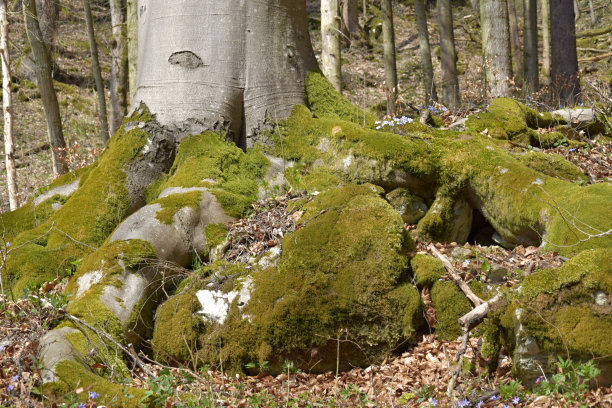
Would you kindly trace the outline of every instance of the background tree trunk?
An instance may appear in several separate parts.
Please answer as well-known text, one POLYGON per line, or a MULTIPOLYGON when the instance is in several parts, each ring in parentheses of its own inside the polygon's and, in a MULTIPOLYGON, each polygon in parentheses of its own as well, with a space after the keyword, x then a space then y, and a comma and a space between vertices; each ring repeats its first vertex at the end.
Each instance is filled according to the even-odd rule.
POLYGON ((510 81, 512 77, 512 66, 510 56, 510 44, 507 5, 506 0, 481 0, 481 26, 482 34, 483 54, 485 69, 486 88, 490 97, 510 96, 511 92, 510 81))
POLYGON ((110 99, 110 134, 113 135, 119 128, 124 117, 127 112, 128 100, 127 102, 128 86, 128 56, 126 15, 127 11, 125 0, 110 0, 111 21, 112 29, 111 56, 110 99))
MULTIPOLYGON (((59 15, 59 0, 35 0, 36 9, 38 18, 38 22, 42 35, 43 41, 46 45, 51 63, 52 71, 54 68, 53 53, 55 33, 57 28, 57 22, 59 15)), ((23 53, 16 61, 15 72, 19 77, 35 82, 37 81, 36 72, 36 63, 33 55, 30 49, 26 48, 23 53)))
POLYGON ((521 43, 518 27, 518 21, 516 9, 516 0, 508 0, 508 11, 510 32, 511 50, 513 65, 514 81, 517 87, 522 86, 523 80, 523 69, 521 43))
POLYGON ((128 106, 132 104, 134 94, 136 90, 137 65, 138 55, 138 0, 127 0, 127 35, 128 69, 128 85, 127 100, 128 106))
POLYGON ((321 0, 321 28, 322 42, 321 67, 324 74, 338 92, 342 93, 341 58, 341 50, 339 0, 321 0))
POLYGON ((53 83, 51 72, 51 63, 46 45, 41 39, 43 38, 42 33, 39 27, 34 0, 22 0, 27 37, 31 46, 36 66, 35 72, 37 80, 38 86, 46 116, 49 141, 52 148, 52 162, 54 174, 56 176, 66 173, 68 169, 67 163, 63 160, 65 144, 58 102, 53 83))
POLYGON ((351 36, 359 33, 360 28, 359 24, 358 11, 358 0, 343 0, 342 9, 342 14, 344 25, 346 29, 351 36))
POLYGON ((546 77, 550 79, 551 70, 550 69, 551 65, 550 40, 550 7, 549 0, 541 0, 542 28, 542 54, 543 70, 546 77))
POLYGON ((539 86, 538 42, 537 11, 537 0, 524 0, 524 64, 525 90, 528 95, 537 91, 539 86))
POLYGON ((473 11, 476 15, 480 15, 480 0, 470 0, 471 6, 473 11))
POLYGON ((452 9, 450 4, 450 0, 437 0, 440 37, 440 54, 442 69, 443 99, 444 104, 452 110, 458 108, 460 103, 459 88, 458 78, 456 64, 457 59, 455 50, 453 24, 452 9))
POLYGON ((177 124, 184 126, 188 121, 193 126, 211 129, 227 129, 238 144, 244 148, 251 141, 250 137, 268 122, 282 119, 289 116, 295 104, 305 104, 304 89, 306 74, 318 68, 309 36, 305 1, 288 0, 208 0, 204 9, 200 0, 178 0, 169 8, 166 2, 155 0, 141 0, 139 4, 138 61, 138 76, 133 108, 144 102, 163 125, 177 124))
POLYGON ((382 26, 383 36, 384 59, 387 91, 387 114, 395 117, 398 91, 398 86, 396 62, 395 37, 394 30, 392 0, 381 0, 382 26))
POLYGON ((108 125, 108 121, 105 96, 105 90, 101 75, 100 66, 98 56, 98 51, 93 24, 93 20, 89 0, 83 0, 89 42, 92 60, 92 69, 94 77, 98 98, 100 123, 101 129, 101 137, 104 144, 106 144, 109 136, 108 125))
POLYGON ((14 154, 13 127, 11 84, 10 57, 8 42, 8 26, 7 7, 6 0, 0 0, 0 56, 1 60, 3 81, 2 81, 4 121, 4 150, 7 175, 7 186, 10 211, 17 210, 19 204, 17 197, 16 170, 14 154))
POLYGON ((593 0, 588 0, 589 10, 590 12, 591 26, 595 26, 597 22, 596 14, 595 13, 593 4, 593 0))
POLYGON ((430 105, 431 101, 436 101, 438 100, 434 78, 432 61, 427 22, 427 18, 425 4, 425 0, 414 0, 419 39, 419 44, 421 56, 421 62, 423 71, 424 83, 425 106, 430 105))
POLYGON ((551 81, 553 86, 556 91, 561 104, 566 105, 575 103, 580 92, 580 84, 578 74, 578 66, 576 44, 574 10, 572 4, 572 0, 550 0, 550 19, 555 23, 551 25, 551 81))

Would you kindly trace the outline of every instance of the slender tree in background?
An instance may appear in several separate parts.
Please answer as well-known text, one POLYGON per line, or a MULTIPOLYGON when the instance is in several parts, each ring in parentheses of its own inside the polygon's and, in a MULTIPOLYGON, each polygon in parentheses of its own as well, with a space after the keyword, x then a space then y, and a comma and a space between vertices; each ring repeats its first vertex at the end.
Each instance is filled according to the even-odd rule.
POLYGON ((470 3, 473 11, 476 15, 480 15, 480 0, 470 0, 470 3))
POLYGON ((424 86, 425 104, 426 106, 430 104, 432 100, 437 101, 438 99, 434 80, 433 67, 431 57, 431 53, 427 23, 425 0, 414 0, 419 39, 419 44, 421 56, 421 62, 423 73, 424 86))
POLYGON ((137 62, 138 54, 138 0, 127 0, 127 19, 126 23, 127 27, 127 38, 128 60, 128 90, 127 95, 128 107, 132 102, 132 98, 134 94, 136 87, 137 62))
POLYGON ((442 70, 442 81, 443 93, 442 100, 446 106, 453 110, 459 107, 460 102, 458 78, 456 64, 457 59, 455 50, 453 24, 452 10, 450 0, 437 0, 440 37, 440 54, 442 70))
POLYGON ((396 105, 398 93, 398 86, 396 60, 395 37, 394 32, 393 15, 392 0, 381 0, 381 7, 382 25, 383 37, 384 59, 387 93, 387 114, 394 116, 396 112, 396 105))
POLYGON ((128 102, 127 98, 128 90, 128 61, 127 28, 126 22, 127 14, 127 6, 125 0, 110 0, 111 23, 112 27, 111 58, 110 95, 110 134, 112 135, 118 130, 127 111, 128 102))
POLYGON ((35 70, 38 86, 46 117, 49 142, 52 149, 52 163, 54 175, 58 176, 67 172, 68 168, 66 161, 62 159, 64 154, 65 144, 58 101, 53 84, 51 73, 51 63, 48 50, 45 44, 42 40, 43 36, 39 26, 36 12, 36 8, 34 0, 22 0, 22 5, 26 29, 27 37, 32 49, 35 65, 35 70))
POLYGON ((93 24, 93 19, 89 2, 91 0, 83 0, 84 9, 91 55, 92 59, 92 69, 94 77, 98 98, 100 123, 101 127, 101 137, 105 145, 109 136, 108 123, 104 85, 102 80, 100 66, 98 56, 98 51, 93 24))
MULTIPOLYGON (((57 24, 60 9, 59 0, 35 0, 36 9, 38 18, 38 24, 42 33, 42 39, 47 48, 52 68, 54 67, 53 58, 53 48, 55 40, 55 34, 57 30, 57 24)), ((36 82, 37 80, 35 72, 36 68, 35 60, 30 49, 26 48, 16 61, 15 68, 15 73, 20 77, 36 82)))
POLYGON ((593 4, 593 0, 588 0, 589 10, 590 12, 591 26, 595 26, 597 22, 596 14, 595 13, 593 4))
POLYGON ((344 27, 349 35, 350 36, 358 34, 360 29, 358 15, 358 0, 342 0, 342 15, 343 23, 344 27))
POLYGON ((557 94, 560 103, 566 105, 575 103, 580 92, 580 87, 578 66, 576 44, 574 9, 572 6, 572 0, 550 0, 550 8, 551 30, 551 83, 557 94))
POLYGON ((541 0, 542 29, 542 55, 543 71, 545 76, 550 80, 550 75, 551 71, 550 69, 551 63, 550 40, 550 7, 549 0, 541 0))
POLYGON ((537 8, 537 0, 524 0, 524 67, 525 89, 526 93, 529 94, 538 90, 539 84, 538 44, 537 8))
POLYGON ((481 0, 481 27, 484 65, 485 69, 486 89, 490 97, 510 96, 511 92, 512 66, 510 54, 510 41, 507 4, 506 0, 481 0))
POLYGON ((341 32, 339 0, 321 0, 321 22, 322 44, 321 67, 324 74, 338 92, 342 92, 341 61, 341 41, 340 34, 341 32))
POLYGON ((13 127, 11 86, 10 55, 8 45, 8 28, 7 7, 6 0, 0 0, 0 54, 2 69, 2 90, 4 118, 4 144, 5 162, 7 174, 7 186, 10 210, 12 211, 18 208, 19 203, 17 197, 16 170, 14 154, 13 127))
POLYGON ((522 82, 523 66, 522 57, 521 42, 518 27, 518 21, 516 9, 516 0, 508 0, 508 10, 510 34, 512 61, 513 65, 514 81, 517 86, 522 86, 522 82))

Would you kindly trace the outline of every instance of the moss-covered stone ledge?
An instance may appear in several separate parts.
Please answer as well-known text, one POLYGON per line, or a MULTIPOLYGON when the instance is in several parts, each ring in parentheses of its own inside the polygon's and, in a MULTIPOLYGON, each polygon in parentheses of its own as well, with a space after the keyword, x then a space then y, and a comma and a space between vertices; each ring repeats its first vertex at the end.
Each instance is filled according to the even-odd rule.
POLYGON ((517 294, 509 296, 507 305, 491 314, 492 326, 498 327, 496 335, 490 328, 485 348, 498 351, 501 344, 513 355, 513 371, 524 383, 531 386, 542 373, 542 369, 548 374, 554 371, 559 356, 577 361, 594 360, 602 372, 599 378, 599 386, 609 386, 612 379, 612 348, 609 340, 612 335, 612 249, 584 250, 557 269, 541 270, 525 278, 517 294))

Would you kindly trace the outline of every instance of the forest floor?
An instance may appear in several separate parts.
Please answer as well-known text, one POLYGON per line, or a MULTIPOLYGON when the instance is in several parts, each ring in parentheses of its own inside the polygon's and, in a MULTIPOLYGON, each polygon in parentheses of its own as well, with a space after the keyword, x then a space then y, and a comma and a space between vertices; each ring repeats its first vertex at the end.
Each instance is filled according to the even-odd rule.
MULTIPOLYGON (((197 395, 203 406, 242 406, 265 407, 282 406, 387 407, 410 406, 452 406, 446 393, 453 359, 460 346, 459 341, 443 342, 430 333, 410 350, 364 369, 359 368, 343 373, 312 374, 292 371, 273 377, 261 366, 261 373, 254 377, 229 377, 216 367, 195 372, 149 364, 158 377, 145 379, 136 369, 131 385, 156 390, 170 398, 165 406, 181 405, 181 396, 197 395)), ((94 161, 102 148, 99 132, 98 110, 91 71, 89 50, 81 4, 78 0, 63 0, 54 50, 59 70, 55 75, 65 134, 73 170, 94 161)), ((40 371, 36 357, 38 339, 62 317, 54 308, 45 308, 38 297, 18 300, 0 299, 0 406, 49 406, 40 397, 40 371)), ((570 402, 571 392, 544 397, 530 392, 512 380, 510 359, 504 357, 493 376, 486 376, 479 352, 481 340, 472 338, 466 356, 472 363, 472 370, 461 376, 458 383, 461 392, 456 395, 454 406, 466 399, 474 406, 494 407, 513 406, 553 407, 564 406, 612 407, 612 389, 599 387, 580 396, 580 402, 570 402)), ((22 80, 14 92, 15 130, 17 145, 19 199, 23 204, 51 181, 51 164, 41 101, 34 85, 22 80)), ((377 40, 354 39, 343 56, 344 94, 354 103, 383 115, 386 101, 381 43, 377 40)), ((422 80, 414 8, 403 2, 397 2, 395 19, 400 89, 400 115, 416 116, 412 108, 422 103, 422 80)), ((484 107, 487 102, 481 87, 481 64, 478 20, 468 7, 455 7, 455 30, 463 105, 457 115, 484 107)), ((612 176, 612 143, 593 141, 583 148, 574 150, 560 146, 545 152, 562 155, 577 165, 595 182, 611 180, 612 176)), ((610 58, 598 61, 581 61, 584 105, 601 103, 610 106, 612 91, 612 64, 610 58)), ((504 265, 511 270, 560 264, 563 260, 554 254, 544 255, 534 248, 519 248, 509 251, 481 247, 477 250, 489 261, 504 265)), ((93 1, 103 75, 108 86, 110 72, 110 20, 106 2, 93 1)), ((612 49, 612 32, 598 37, 578 39, 578 54, 580 59, 595 57, 612 49)), ((10 13, 11 54, 14 63, 25 45, 20 13, 10 13)), ((61 296, 64 281, 48 282, 37 295, 59 308, 66 299, 61 296)), ((430 32, 436 83, 441 79, 435 9, 430 16, 430 32)), ((593 0, 599 19, 595 28, 612 25, 612 3, 608 0, 593 0)), ((540 110, 552 110, 558 107, 545 86, 533 102, 540 110)), ((320 48, 315 1, 311 0, 311 29, 314 47, 318 56, 320 48)), ((4 167, 0 165, 0 213, 8 210, 4 167)), ((580 0, 583 11, 577 23, 579 32, 591 29, 586 1, 580 0)), ((456 265, 466 276, 477 276, 482 265, 456 265)), ((96 389, 77 389, 72 396, 95 396, 96 389)), ((431 326, 435 326, 435 312, 428 308, 427 316, 431 326)), ((455 246, 438 244, 439 249, 448 255, 455 246)), ((511 272, 504 284, 517 284, 511 272)), ((96 406, 95 397, 83 404, 88 407, 96 406)), ((515 98, 525 99, 518 85, 515 98)), ((428 251, 426 243, 419 243, 419 251, 428 251)), ((376 10, 370 7, 367 14, 374 17, 376 10)), ((518 14, 522 15, 522 5, 517 2, 518 14)), ((427 292, 422 296, 427 306, 427 292)), ((67 401, 66 406, 79 406, 67 401)))

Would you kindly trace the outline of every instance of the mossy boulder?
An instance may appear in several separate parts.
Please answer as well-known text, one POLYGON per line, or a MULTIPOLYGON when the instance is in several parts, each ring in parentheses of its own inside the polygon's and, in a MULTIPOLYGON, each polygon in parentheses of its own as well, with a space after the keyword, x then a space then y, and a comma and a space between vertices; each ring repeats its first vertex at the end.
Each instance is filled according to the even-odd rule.
POLYGON ((389 192, 386 196, 386 198, 389 202, 400 214, 404 222, 410 224, 414 224, 424 217, 428 210, 428 207, 424 200, 411 194, 409 190, 403 188, 399 188, 389 192))
POLYGON ((584 250, 557 270, 542 270, 525 278, 519 293, 506 308, 501 321, 506 337, 511 339, 508 343, 513 355, 515 374, 526 384, 532 384, 541 373, 540 365, 548 374, 554 370, 554 363, 559 355, 581 361, 595 359, 598 366, 602 371, 599 381, 599 385, 606 386, 612 382, 612 346, 609 340, 612 335, 612 249, 584 250))
POLYGON ((278 371, 285 360, 291 360, 300 368, 319 372, 334 369, 336 365, 338 340, 340 344, 340 369, 368 365, 399 347, 414 342, 423 322, 421 301, 417 290, 408 284, 408 253, 414 250, 414 242, 406 232, 399 214, 381 197, 383 190, 372 185, 355 185, 329 190, 304 206, 303 226, 282 241, 282 253, 276 267, 266 262, 251 268, 235 269, 222 280, 211 281, 212 277, 220 277, 217 272, 194 292, 184 291, 168 306, 162 306, 163 320, 170 321, 172 316, 186 316, 193 328, 193 297, 217 299, 225 305, 223 319, 213 319, 220 314, 208 311, 206 306, 200 311, 205 323, 198 339, 199 344, 198 359, 202 364, 216 364, 221 357, 227 370, 242 371, 245 363, 269 361, 272 371, 278 371), (176 306, 182 302, 184 311, 176 306))
POLYGON ((431 296, 433 307, 435 308, 437 321, 436 332, 441 340, 454 340, 462 335, 462 330, 457 320, 472 309, 471 303, 454 282, 448 281, 438 281, 433 286, 431 290, 431 296))

